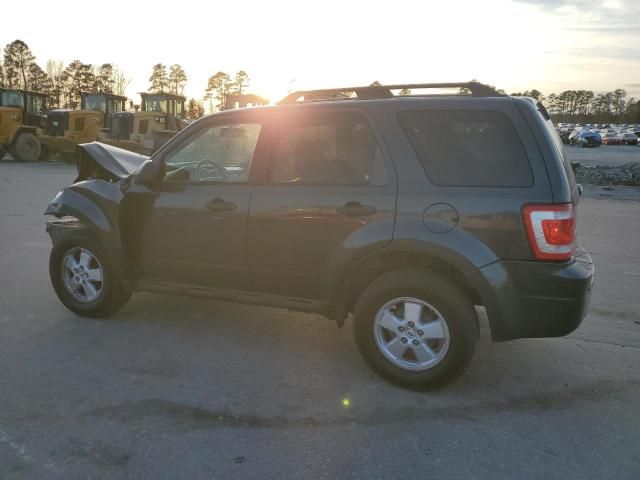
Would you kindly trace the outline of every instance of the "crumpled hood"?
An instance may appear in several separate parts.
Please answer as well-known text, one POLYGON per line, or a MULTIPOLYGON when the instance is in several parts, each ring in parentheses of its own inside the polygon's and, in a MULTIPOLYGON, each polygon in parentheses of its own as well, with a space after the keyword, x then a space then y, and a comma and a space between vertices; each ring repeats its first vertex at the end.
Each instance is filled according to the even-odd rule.
POLYGON ((116 147, 98 142, 93 142, 79 145, 80 153, 78 161, 78 176, 75 182, 92 178, 100 178, 106 180, 110 177, 115 180, 120 180, 128 177, 136 171, 142 163, 149 159, 149 157, 116 147))

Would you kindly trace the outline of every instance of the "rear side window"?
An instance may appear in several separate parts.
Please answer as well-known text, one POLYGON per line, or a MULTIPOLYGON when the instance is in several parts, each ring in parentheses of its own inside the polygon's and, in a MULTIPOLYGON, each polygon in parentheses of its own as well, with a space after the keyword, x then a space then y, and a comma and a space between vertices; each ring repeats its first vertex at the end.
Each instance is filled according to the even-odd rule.
POLYGON ((317 115, 309 114, 304 117, 293 120, 283 128, 281 137, 272 162, 269 182, 283 185, 362 186, 383 186, 389 184, 389 177, 384 162, 382 151, 366 118, 356 113, 338 115, 317 115))
POLYGON ((504 114, 494 111, 471 110, 439 111, 406 111, 398 114, 399 121, 431 181, 436 185, 449 186, 524 187, 533 185, 533 177, 526 152, 510 120, 504 114))

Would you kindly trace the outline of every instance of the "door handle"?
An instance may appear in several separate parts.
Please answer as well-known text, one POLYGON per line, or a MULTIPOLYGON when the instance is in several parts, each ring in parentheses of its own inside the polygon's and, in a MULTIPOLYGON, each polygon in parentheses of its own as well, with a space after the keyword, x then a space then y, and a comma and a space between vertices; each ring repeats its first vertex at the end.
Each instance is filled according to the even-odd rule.
POLYGON ((336 211, 341 214, 351 217, 362 216, 366 216, 371 215, 377 212, 376 208, 368 205, 364 205, 359 202, 350 201, 341 206, 336 208, 336 211))
POLYGON ((237 207, 235 203, 225 201, 221 198, 216 198, 206 203, 205 206, 208 209, 212 211, 218 212, 231 211, 236 209, 237 207))

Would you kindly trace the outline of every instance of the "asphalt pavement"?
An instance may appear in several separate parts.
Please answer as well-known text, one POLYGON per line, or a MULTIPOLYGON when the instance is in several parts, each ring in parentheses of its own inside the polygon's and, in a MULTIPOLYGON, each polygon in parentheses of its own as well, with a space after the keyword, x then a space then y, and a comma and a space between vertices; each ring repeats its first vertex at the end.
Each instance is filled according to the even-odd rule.
POLYGON ((561 339, 534 339, 492 344, 484 318, 477 353, 466 376, 442 391, 424 394, 406 391, 386 384, 368 369, 357 353, 350 326, 339 330, 334 323, 312 315, 198 299, 138 294, 111 320, 93 320, 75 316, 59 304, 48 278, 49 239, 45 232, 43 211, 51 197, 74 178, 74 168, 61 164, 0 162, 0 479, 174 478, 197 479, 563 479, 640 479, 640 203, 584 197, 579 208, 579 238, 595 261, 597 278, 589 314, 577 332, 561 339))

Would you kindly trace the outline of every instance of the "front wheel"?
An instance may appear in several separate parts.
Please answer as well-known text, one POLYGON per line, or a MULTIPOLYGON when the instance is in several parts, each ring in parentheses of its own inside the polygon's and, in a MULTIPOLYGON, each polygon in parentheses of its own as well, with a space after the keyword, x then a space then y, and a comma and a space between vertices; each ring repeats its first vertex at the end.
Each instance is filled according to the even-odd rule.
POLYGON ((68 309, 77 314, 89 317, 107 317, 116 311, 127 302, 131 294, 123 288, 122 280, 114 263, 97 241, 89 236, 79 235, 73 235, 56 243, 51 251, 49 267, 51 280, 54 290, 61 301, 68 309))
POLYGON ((384 274, 372 282, 359 297, 354 310, 354 334, 360 353, 371 368, 391 383, 414 390, 429 390, 441 387, 453 381, 463 374, 471 362, 478 336, 477 318, 473 304, 462 290, 449 280, 437 273, 419 270, 403 270, 384 274))
POLYGON ((17 137, 10 148, 10 152, 14 160, 25 162, 33 162, 39 159, 41 152, 41 146, 37 138, 34 134, 27 132, 23 132, 17 137))

